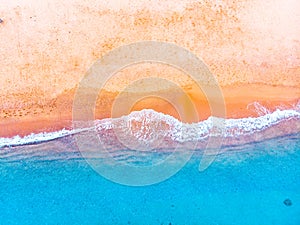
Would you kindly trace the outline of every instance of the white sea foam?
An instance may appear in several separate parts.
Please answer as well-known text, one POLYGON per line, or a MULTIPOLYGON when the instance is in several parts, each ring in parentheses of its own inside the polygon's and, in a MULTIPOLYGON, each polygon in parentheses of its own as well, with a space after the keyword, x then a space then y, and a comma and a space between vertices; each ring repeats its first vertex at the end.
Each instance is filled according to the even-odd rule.
POLYGON ((52 132, 44 132, 35 134, 33 133, 29 135, 22 137, 18 136, 18 135, 11 138, 0 138, 0 148, 4 147, 24 145, 33 144, 49 141, 54 140, 58 138, 74 134, 75 134, 81 131, 76 130, 72 130, 62 129, 63 130, 52 132))
POLYGON ((282 121, 285 120, 292 119, 290 118, 300 119, 300 113, 294 110, 276 110, 275 112, 268 114, 255 118, 250 118, 252 117, 247 118, 237 119, 227 119, 226 122, 226 136, 236 136, 240 135, 249 134, 265 129, 277 124, 282 121))
MULTIPOLYGON (((183 123, 171 116, 148 109, 145 109, 141 111, 133 112, 127 116, 123 116, 115 119, 107 119, 95 121, 95 125, 98 131, 104 132, 113 129, 117 126, 125 126, 130 129, 136 121, 139 123, 142 129, 136 129, 135 137, 147 142, 147 138, 151 138, 151 133, 162 132, 172 140, 179 142, 200 141, 212 134, 213 122, 215 118, 211 117, 204 121, 191 124, 183 123), (155 126, 150 126, 148 125, 155 122, 155 126), (157 126, 162 123, 167 126, 157 126), (159 131, 154 129, 161 129, 159 131)), ((237 137, 245 135, 250 135, 267 129, 283 121, 296 120, 300 120, 300 114, 298 106, 293 110, 279 110, 254 118, 251 117, 238 119, 226 119, 224 129, 222 133, 225 137, 237 137)), ((64 129, 54 132, 33 134, 23 137, 17 136, 10 138, 0 138, 0 148, 7 147, 40 143, 75 134, 84 130, 85 129, 71 130, 64 129)), ((300 132, 298 129, 293 132, 300 132)))

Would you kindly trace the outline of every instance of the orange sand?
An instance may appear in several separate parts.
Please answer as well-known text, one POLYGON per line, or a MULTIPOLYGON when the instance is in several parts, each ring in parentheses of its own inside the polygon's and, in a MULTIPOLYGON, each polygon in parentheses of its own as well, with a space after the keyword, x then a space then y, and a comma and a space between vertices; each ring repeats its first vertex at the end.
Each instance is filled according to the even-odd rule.
MULTIPOLYGON (((0 115, 1 120, 1 124, 0 136, 5 137, 30 134, 32 132, 53 131, 65 128, 71 128, 72 109, 74 89, 65 92, 56 98, 42 105, 33 104, 27 108, 15 109, 15 108, 3 110, 0 115)), ((269 109, 273 110, 277 107, 289 108, 296 104, 299 99, 300 94, 298 88, 285 87, 274 87, 263 85, 253 84, 253 85, 229 87, 224 87, 223 91, 225 99, 227 116, 229 118, 239 118, 251 116, 258 117, 258 113, 252 108, 247 108, 248 105, 256 101, 258 101, 269 109), (254 94, 253 90, 258 90, 254 94)), ((173 116, 179 118, 178 114, 172 105, 165 101, 154 98, 149 98, 139 102, 131 107, 131 111, 144 109, 145 108, 150 108, 173 116)), ((96 106, 96 119, 99 119, 111 117, 111 110, 114 100, 118 93, 102 91, 98 99, 96 106)), ((211 114, 207 100, 198 87, 187 87, 186 91, 194 102, 199 114, 199 120, 205 119, 211 114)), ((158 94, 148 92, 149 95, 158 94)))
MULTIPOLYGON (((300 22, 300 2, 296 0, 255 1, 230 1, 224 0, 217 4, 214 0, 200 1, 189 0, 177 1, 153 1, 139 0, 127 1, 67 0, 61 1, 57 0, 41 1, 29 0, 23 1, 13 0, 0 5, 0 16, 3 21, 0 25, 0 136, 25 135, 32 132, 51 131, 71 126, 73 96, 79 82, 95 61, 115 47, 143 40, 152 40, 173 42, 188 49, 201 58, 216 77, 223 91, 226 103, 227 117, 236 118, 258 115, 250 108, 246 109, 248 104, 257 101, 273 110, 278 105, 288 108, 300 99, 300 31, 297 26, 300 22)), ((149 76, 160 77, 170 80, 183 88, 195 103, 200 119, 205 119, 211 114, 205 96, 186 75, 173 69, 162 66, 145 64, 124 69, 108 82, 97 102, 96 118, 111 117, 111 106, 118 93, 134 80, 149 76)), ((173 107, 165 101, 150 98, 137 103, 131 110, 150 108, 178 117, 173 107)), ((137 91, 155 95, 155 91, 142 88, 137 91)), ((172 91, 159 87, 159 91, 166 91, 172 95, 172 91)))

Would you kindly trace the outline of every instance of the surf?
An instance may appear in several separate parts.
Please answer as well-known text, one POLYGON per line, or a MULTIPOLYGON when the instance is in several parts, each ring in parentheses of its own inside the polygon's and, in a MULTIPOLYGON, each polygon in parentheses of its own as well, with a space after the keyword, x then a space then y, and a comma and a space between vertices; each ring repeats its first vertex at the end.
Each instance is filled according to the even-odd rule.
MULTIPOLYGON (((120 138, 125 138, 129 136, 137 141, 138 143, 146 145, 154 141, 155 135, 159 135, 162 142, 157 148, 170 148, 177 144, 196 143, 199 149, 204 148, 207 140, 209 136, 213 135, 212 129, 213 127, 213 117, 210 117, 206 120, 191 124, 183 123, 177 119, 169 115, 158 112, 151 109, 144 109, 144 110, 132 112, 128 115, 117 118, 110 118, 93 121, 94 126, 81 129, 63 129, 58 131, 52 132, 33 133, 29 135, 22 137, 18 135, 10 138, 0 138, 0 150, 17 146, 30 145, 54 141, 61 138, 75 136, 79 133, 91 130, 96 130, 100 140, 107 144, 108 142, 113 146, 118 147, 120 143, 120 138)), ((225 125, 222 134, 217 134, 223 136, 223 146, 238 145, 247 143, 260 141, 271 138, 300 132, 300 117, 299 106, 293 109, 282 110, 278 109, 273 112, 264 111, 265 113, 257 117, 251 117, 236 119, 225 119, 225 125)))

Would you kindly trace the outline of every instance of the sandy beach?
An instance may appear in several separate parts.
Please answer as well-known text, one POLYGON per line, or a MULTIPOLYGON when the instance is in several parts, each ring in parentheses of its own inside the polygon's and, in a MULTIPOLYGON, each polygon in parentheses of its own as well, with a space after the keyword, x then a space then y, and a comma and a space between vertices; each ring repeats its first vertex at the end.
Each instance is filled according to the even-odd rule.
MULTIPOLYGON (((209 69, 215 76, 223 92, 227 118, 240 118, 252 116, 259 116, 259 112, 253 108, 253 103, 258 102, 271 111, 277 108, 291 108, 300 100, 300 32, 297 26, 300 22, 300 15, 298 10, 300 3, 296 1, 246 1, 232 3, 228 1, 207 1, 201 2, 189 0, 182 1, 178 4, 171 1, 82 1, 56 0, 48 1, 15 0, 0 5, 0 38, 0 137, 23 136, 35 132, 46 132, 72 127, 72 106, 76 89, 80 81, 96 60, 116 47, 143 40, 154 40, 174 43, 189 50, 203 60, 209 69)), ((208 118, 211 114, 206 96, 187 75, 173 68, 156 64, 141 64, 121 70, 109 81, 99 95, 95 111, 95 119, 99 119, 111 117, 111 107, 117 95, 133 81, 148 77, 155 77, 167 79, 179 85, 195 103, 200 121, 208 118)), ((131 111, 149 108, 180 118, 171 103, 152 97, 141 101, 131 107, 131 111)), ((142 87, 137 91, 128 94, 132 96, 143 93, 145 95, 157 95, 157 91, 142 87)), ((167 92, 172 96, 172 91, 159 86, 161 92, 167 92)))

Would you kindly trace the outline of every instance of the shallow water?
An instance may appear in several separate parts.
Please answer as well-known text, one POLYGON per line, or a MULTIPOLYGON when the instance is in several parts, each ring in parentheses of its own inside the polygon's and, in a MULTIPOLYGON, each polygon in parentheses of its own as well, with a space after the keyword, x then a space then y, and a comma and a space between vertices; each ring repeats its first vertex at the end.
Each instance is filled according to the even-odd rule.
POLYGON ((252 224, 300 225, 300 134, 299 129, 300 115, 297 109, 277 111, 256 118, 226 119, 224 125, 224 132, 213 134, 212 119, 194 124, 184 124, 170 116, 148 110, 133 113, 128 116, 112 120, 93 121, 93 127, 83 128, 88 124, 83 124, 82 129, 66 130, 50 133, 33 134, 25 137, 0 138, 0 224, 152 224, 185 224, 252 225, 252 224), (223 147, 215 153, 215 157, 207 169, 200 171, 199 167, 207 156, 206 145, 209 141, 208 135, 221 136, 223 147), (78 143, 79 137, 83 137, 85 145, 78 143), (140 187, 126 186, 119 183, 139 185, 140 187), (156 165, 164 165, 158 170, 152 170, 156 165), (117 171, 119 164, 127 166, 117 171), (183 157, 187 162, 179 166, 183 157), (141 168, 142 173, 130 169, 141 168), (158 177, 163 177, 157 182, 152 182, 158 177), (113 158, 117 164, 110 164, 113 158), (136 150, 127 147, 137 146, 136 150), (143 186, 144 182, 153 185, 143 186), (99 152, 99 146, 105 148, 99 152), (139 147, 146 146, 146 150, 139 147))
MULTIPOLYGON (((65 152, 55 151, 55 146, 70 143, 65 140, 60 139, 51 142, 10 148, 11 154, 3 154, 1 158, 0 171, 0 224, 201 224, 237 225, 258 224, 296 225, 300 224, 300 133, 236 147, 226 147, 207 170, 199 172, 198 167, 202 154, 200 150, 195 152, 191 160, 176 175, 165 181, 151 186, 137 187, 124 186, 107 180, 94 171, 81 156, 78 151, 71 151, 65 152), (51 145, 51 151, 42 151, 38 154, 31 149, 49 149, 51 145)), ((152 157, 162 157, 164 153, 160 153, 152 157)), ((123 154, 121 149, 117 155, 123 154)))

